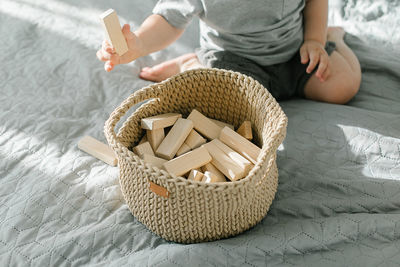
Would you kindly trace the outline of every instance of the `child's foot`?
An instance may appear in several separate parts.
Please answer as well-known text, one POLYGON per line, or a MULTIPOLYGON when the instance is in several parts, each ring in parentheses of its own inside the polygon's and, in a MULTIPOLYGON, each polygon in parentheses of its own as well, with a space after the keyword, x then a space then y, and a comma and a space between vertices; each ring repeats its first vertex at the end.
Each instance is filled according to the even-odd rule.
POLYGON ((159 82, 179 73, 182 71, 182 65, 187 62, 196 58, 196 54, 192 53, 190 54, 186 54, 176 58, 164 62, 152 67, 147 67, 142 69, 139 75, 140 78, 151 81, 155 82, 159 82))
POLYGON ((344 29, 341 27, 328 27, 327 35, 327 39, 330 41, 338 42, 343 40, 345 33, 344 29))

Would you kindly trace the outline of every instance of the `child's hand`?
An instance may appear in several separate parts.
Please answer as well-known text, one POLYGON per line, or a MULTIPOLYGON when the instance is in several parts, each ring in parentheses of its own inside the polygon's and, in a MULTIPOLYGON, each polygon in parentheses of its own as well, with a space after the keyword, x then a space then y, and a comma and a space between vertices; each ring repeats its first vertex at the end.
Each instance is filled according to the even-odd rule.
POLYGON ((307 73, 311 73, 315 68, 318 63, 318 68, 315 75, 318 77, 321 82, 324 82, 328 77, 330 73, 329 64, 329 57, 323 45, 316 41, 310 40, 305 41, 300 49, 301 63, 305 64, 309 62, 309 64, 306 70, 307 73))
POLYGON ((123 34, 127 42, 128 48, 128 52, 120 56, 116 53, 114 48, 112 46, 108 41, 104 40, 102 44, 102 48, 97 51, 96 55, 99 60, 105 62, 104 67, 107 72, 111 71, 116 65, 121 64, 125 64, 130 62, 136 59, 141 56, 141 47, 139 38, 135 34, 130 31, 130 26, 127 24, 125 24, 122 29, 123 34))

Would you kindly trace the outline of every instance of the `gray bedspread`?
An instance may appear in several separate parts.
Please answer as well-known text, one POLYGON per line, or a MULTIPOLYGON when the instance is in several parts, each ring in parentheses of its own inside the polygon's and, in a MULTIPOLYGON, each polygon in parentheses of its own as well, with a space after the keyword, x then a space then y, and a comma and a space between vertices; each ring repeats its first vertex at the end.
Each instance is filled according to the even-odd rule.
POLYGON ((307 266, 398 266, 400 262, 400 35, 400 2, 390 0, 363 0, 331 1, 330 24, 344 25, 351 34, 346 35, 346 40, 360 58, 363 74, 361 90, 348 105, 335 105, 303 100, 292 100, 280 103, 289 118, 287 137, 278 152, 279 182, 278 192, 267 216, 255 227, 237 237, 206 243, 185 245, 167 242, 149 231, 130 214, 120 191, 117 167, 111 167, 78 150, 77 143, 84 135, 90 135, 104 142, 103 126, 110 113, 131 93, 150 83, 137 78, 140 68, 193 50, 198 44, 196 23, 192 24, 178 43, 162 51, 107 73, 94 55, 104 36, 97 16, 110 7, 116 9, 122 22, 128 22, 135 27, 150 13, 155 1, 123 0, 118 1, 38 0, 0 0, 0 149, 0 266, 307 266))

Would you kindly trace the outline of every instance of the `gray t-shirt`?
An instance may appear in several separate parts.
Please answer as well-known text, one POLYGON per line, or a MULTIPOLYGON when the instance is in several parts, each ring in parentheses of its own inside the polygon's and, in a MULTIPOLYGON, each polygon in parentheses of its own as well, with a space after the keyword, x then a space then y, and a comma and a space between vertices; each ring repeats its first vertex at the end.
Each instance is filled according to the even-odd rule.
POLYGON ((173 27, 185 28, 195 15, 200 18, 200 44, 202 49, 221 50, 226 50, 254 61, 265 66, 288 61, 299 49, 303 41, 303 18, 302 14, 305 4, 305 0, 252 0, 248 1, 242 0, 159 0, 152 13, 162 15, 173 27))

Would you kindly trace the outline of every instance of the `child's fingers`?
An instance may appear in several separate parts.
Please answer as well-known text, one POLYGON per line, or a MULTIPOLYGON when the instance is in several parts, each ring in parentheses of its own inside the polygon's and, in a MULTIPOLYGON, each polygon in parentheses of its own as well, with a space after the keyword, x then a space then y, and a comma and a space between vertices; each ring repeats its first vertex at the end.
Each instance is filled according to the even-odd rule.
POLYGON ((122 31, 124 36, 127 42, 128 48, 133 49, 134 49, 135 45, 135 37, 134 33, 132 33, 130 29, 130 25, 129 24, 125 24, 124 26, 123 24, 122 31))
POLYGON ((320 56, 318 68, 316 74, 317 77, 320 78, 321 81, 323 81, 323 75, 326 70, 328 67, 329 62, 328 58, 324 56, 320 56))
POLYGON ((311 73, 315 68, 319 61, 319 54, 313 51, 312 50, 309 56, 310 60, 310 62, 306 70, 307 73, 311 73))
POLYGON ((328 66, 324 72, 322 76, 322 80, 325 81, 329 78, 330 72, 329 64, 328 66))
POLYGON ((309 60, 309 57, 308 52, 306 47, 305 49, 304 45, 302 48, 301 46, 300 52, 301 62, 302 64, 306 64, 309 60))
POLYGON ((109 44, 107 40, 103 40, 102 45, 102 49, 107 52, 111 54, 116 52, 115 51, 115 50, 111 44, 109 44))
POLYGON ((112 63, 113 65, 117 65, 120 64, 120 58, 118 54, 111 54, 102 50, 98 50, 96 54, 96 55, 98 58, 100 60, 104 62, 108 61, 112 63))
POLYGON ((114 67, 114 65, 109 61, 107 61, 104 65, 105 70, 108 72, 110 72, 114 67))
POLYGON ((109 60, 109 56, 108 56, 104 54, 108 52, 103 52, 105 51, 101 49, 97 51, 96 54, 97 58, 102 61, 105 61, 109 60))
POLYGON ((130 30, 130 25, 128 24, 124 24, 122 28, 122 31, 124 36, 127 41, 134 39, 134 35, 130 30))
POLYGON ((107 61, 110 60, 110 59, 112 55, 113 54, 111 54, 107 52, 102 49, 100 50, 98 50, 96 54, 99 60, 103 61, 107 61))

